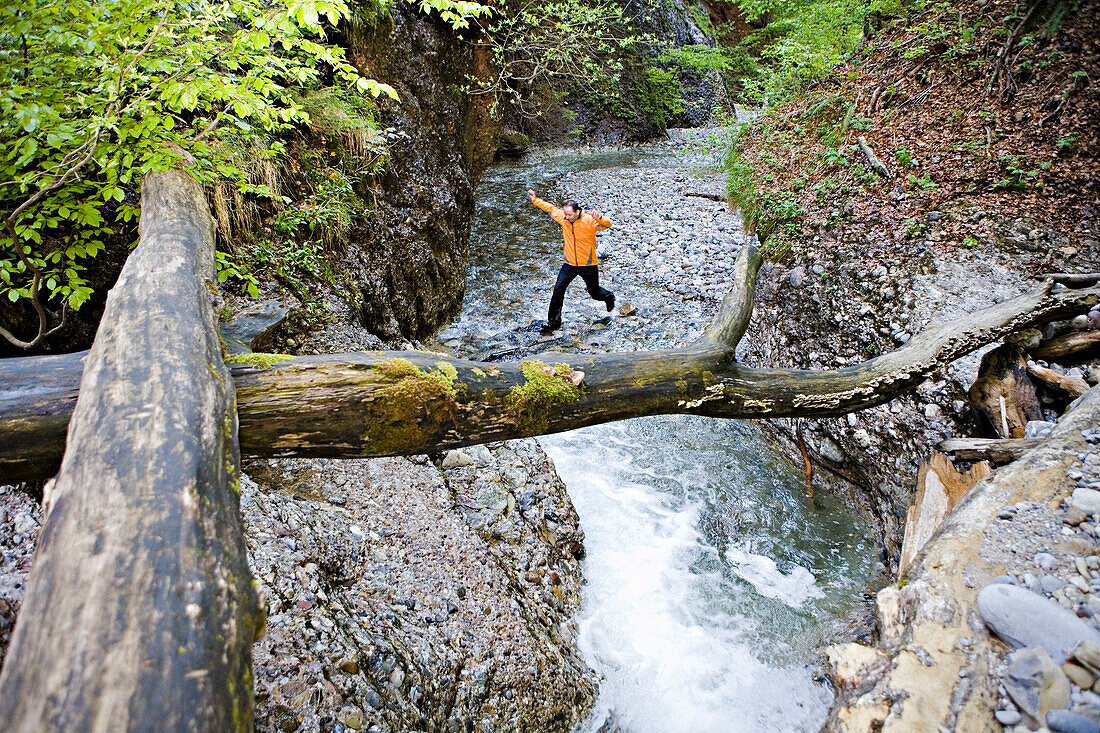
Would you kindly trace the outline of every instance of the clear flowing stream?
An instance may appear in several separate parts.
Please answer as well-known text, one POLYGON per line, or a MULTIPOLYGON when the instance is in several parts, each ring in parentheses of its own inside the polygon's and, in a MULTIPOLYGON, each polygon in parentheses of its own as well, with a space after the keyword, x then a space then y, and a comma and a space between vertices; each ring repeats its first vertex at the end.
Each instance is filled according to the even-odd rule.
MULTIPOLYGON (((664 415, 603 425, 539 439, 557 465, 586 531, 585 597, 579 620, 581 648, 589 664, 604 677, 590 730, 603 725, 610 713, 624 732, 816 730, 825 718, 832 694, 814 660, 882 572, 871 531, 847 504, 818 491, 815 510, 809 507, 804 479, 795 468, 771 454, 753 423, 664 415)), ((437 346, 464 357, 512 360, 532 353, 532 342, 539 341, 533 319, 544 318, 554 276, 560 264, 560 228, 527 202, 527 188, 560 205, 567 197, 607 213, 617 225, 601 241, 601 283, 615 290, 620 304, 635 304, 637 316, 607 318, 602 303, 589 300, 578 278, 565 296, 565 325, 559 336, 533 346, 564 351, 644 350, 681 344, 696 336, 714 311, 729 282, 724 272, 743 240, 735 213, 723 205, 685 192, 706 182, 692 177, 692 166, 706 165, 705 155, 680 142, 602 153, 548 153, 525 161, 493 166, 479 188, 464 314, 437 336, 437 346)))

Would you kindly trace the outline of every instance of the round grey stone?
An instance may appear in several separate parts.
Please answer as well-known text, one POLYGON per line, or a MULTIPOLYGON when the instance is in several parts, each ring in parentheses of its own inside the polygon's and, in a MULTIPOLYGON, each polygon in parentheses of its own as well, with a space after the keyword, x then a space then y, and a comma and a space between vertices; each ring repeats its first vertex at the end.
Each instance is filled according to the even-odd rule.
POLYGON ((1093 489, 1079 488, 1075 489, 1069 500, 1069 505, 1076 506, 1082 510, 1087 514, 1100 514, 1100 492, 1093 489))
POLYGON ((1100 725, 1078 714, 1065 710, 1052 710, 1047 713, 1046 720, 1047 727, 1056 733, 1100 733, 1100 725))
POLYGON ((1053 593, 1065 585, 1061 579, 1049 574, 1040 579, 1040 584, 1044 593, 1053 593))
POLYGON ((1054 556, 1049 553, 1042 552, 1036 555, 1035 558, 1036 563, 1043 569, 1049 571, 1056 565, 1056 560, 1054 556))
POLYGON ((1019 587, 1003 584, 991 584, 982 589, 978 596, 978 608, 987 625, 1005 642, 1015 648, 1036 645, 1042 646, 1060 666, 1067 660, 1078 643, 1085 641, 1100 644, 1100 632, 1079 618, 1072 612, 1035 593, 1019 587))

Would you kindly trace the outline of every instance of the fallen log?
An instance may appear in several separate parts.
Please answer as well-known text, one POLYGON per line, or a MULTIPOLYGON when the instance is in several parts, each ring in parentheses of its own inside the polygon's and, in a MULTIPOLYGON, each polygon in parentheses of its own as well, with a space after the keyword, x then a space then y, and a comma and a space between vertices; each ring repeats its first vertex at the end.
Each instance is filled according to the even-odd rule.
POLYGON ((857 142, 860 149, 869 163, 872 170, 885 179, 891 179, 891 174, 883 162, 877 157, 864 137, 857 137, 857 142))
MULTIPOLYGON (((71 379, 57 391, 62 371, 80 380, 60 473, 44 499, 47 505, 33 568, 0 679, 0 718, 6 731, 79 730, 231 730, 252 728, 251 650, 259 615, 239 519, 234 386, 222 361, 210 295, 200 273, 213 277, 213 227, 200 186, 178 171, 148 176, 143 183, 140 241, 107 300, 105 313, 80 377, 79 357, 56 357, 55 367, 37 389, 24 378, 17 389, 26 408, 20 419, 55 430, 74 391, 71 379), (46 393, 63 396, 60 403, 45 400, 46 393)), ((34 455, 26 465, 39 465, 57 445, 35 445, 37 433, 29 428, 19 438, 34 455)), ((19 361, 5 362, 5 382, 19 361)))
POLYGON ((957 458, 970 461, 982 461, 987 460, 995 464, 1004 464, 1012 462, 1029 450, 1043 441, 1039 438, 982 439, 978 438, 966 438, 964 439, 948 439, 940 442, 937 446, 937 450, 946 453, 954 454, 957 458))
MULTIPOLYGON (((1007 334, 1083 312, 1100 299, 1100 288, 1053 290, 1049 281, 1034 291, 947 323, 931 326, 897 350, 856 365, 832 371, 751 368, 735 362, 734 350, 751 316, 755 275, 762 260, 755 248, 746 248, 738 258, 738 284, 725 299, 719 314, 697 342, 679 349, 646 352, 547 356, 547 360, 586 374, 582 387, 566 385, 561 378, 543 373, 541 362, 481 363, 424 352, 367 352, 290 358, 267 365, 234 365, 241 450, 250 457, 360 457, 419 454, 487 442, 532 436, 646 415, 680 413, 729 418, 815 417, 834 416, 882 404, 912 389, 944 365, 1007 334)), ((32 419, 26 419, 26 439, 45 445, 60 437, 32 419)), ((33 478, 15 471, 21 460, 17 447, 0 454, 0 475, 33 478)), ((0 382, 0 432, 10 419, 6 384, 0 382)))
POLYGON ((1071 401, 1083 395, 1089 388, 1088 383, 1080 377, 1063 374, 1053 369, 1036 364, 1032 362, 1027 364, 1028 374, 1059 395, 1071 401))
POLYGON ((1088 361, 1100 353, 1100 329, 1089 331, 1071 331, 1042 342, 1039 346, 1029 350, 1030 355, 1035 359, 1056 363, 1066 366, 1071 366, 1088 361))
POLYGON ((1095 284, 1100 281, 1100 273, 1052 273, 1044 276, 1056 282, 1070 286, 1079 286, 1095 284))

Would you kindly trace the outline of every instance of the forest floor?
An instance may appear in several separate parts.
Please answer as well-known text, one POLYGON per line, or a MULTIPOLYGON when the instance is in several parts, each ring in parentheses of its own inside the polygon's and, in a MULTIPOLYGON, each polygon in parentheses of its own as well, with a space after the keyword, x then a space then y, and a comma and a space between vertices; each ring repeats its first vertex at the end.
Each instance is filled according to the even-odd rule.
POLYGON ((763 118, 744 135, 732 186, 748 185, 757 195, 747 208, 779 257, 789 250, 824 249, 875 260, 919 258, 926 246, 941 254, 965 259, 980 250, 1004 252, 1029 273, 1095 266, 1100 231, 1096 224, 1100 196, 1100 64, 1100 4, 1084 1, 1074 13, 1064 4, 1037 5, 1033 11, 1018 3, 999 0, 974 3, 940 3, 884 30, 851 59, 795 103, 763 118), (990 213, 1019 221, 1020 225, 999 229, 990 213), (860 146, 860 137, 882 165, 878 173, 860 146), (931 222, 937 222, 938 237, 927 237, 931 222))

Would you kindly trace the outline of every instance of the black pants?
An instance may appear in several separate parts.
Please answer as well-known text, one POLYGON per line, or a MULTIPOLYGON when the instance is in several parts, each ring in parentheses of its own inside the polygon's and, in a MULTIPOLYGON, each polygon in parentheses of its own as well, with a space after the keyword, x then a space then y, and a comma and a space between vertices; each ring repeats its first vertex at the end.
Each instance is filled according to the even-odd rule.
POLYGON ((548 323, 556 323, 560 322, 565 291, 573 280, 579 275, 584 281, 591 298, 607 302, 614 296, 612 292, 603 288, 599 284, 598 267, 594 265, 577 267, 564 262, 559 272, 549 306, 548 323))

